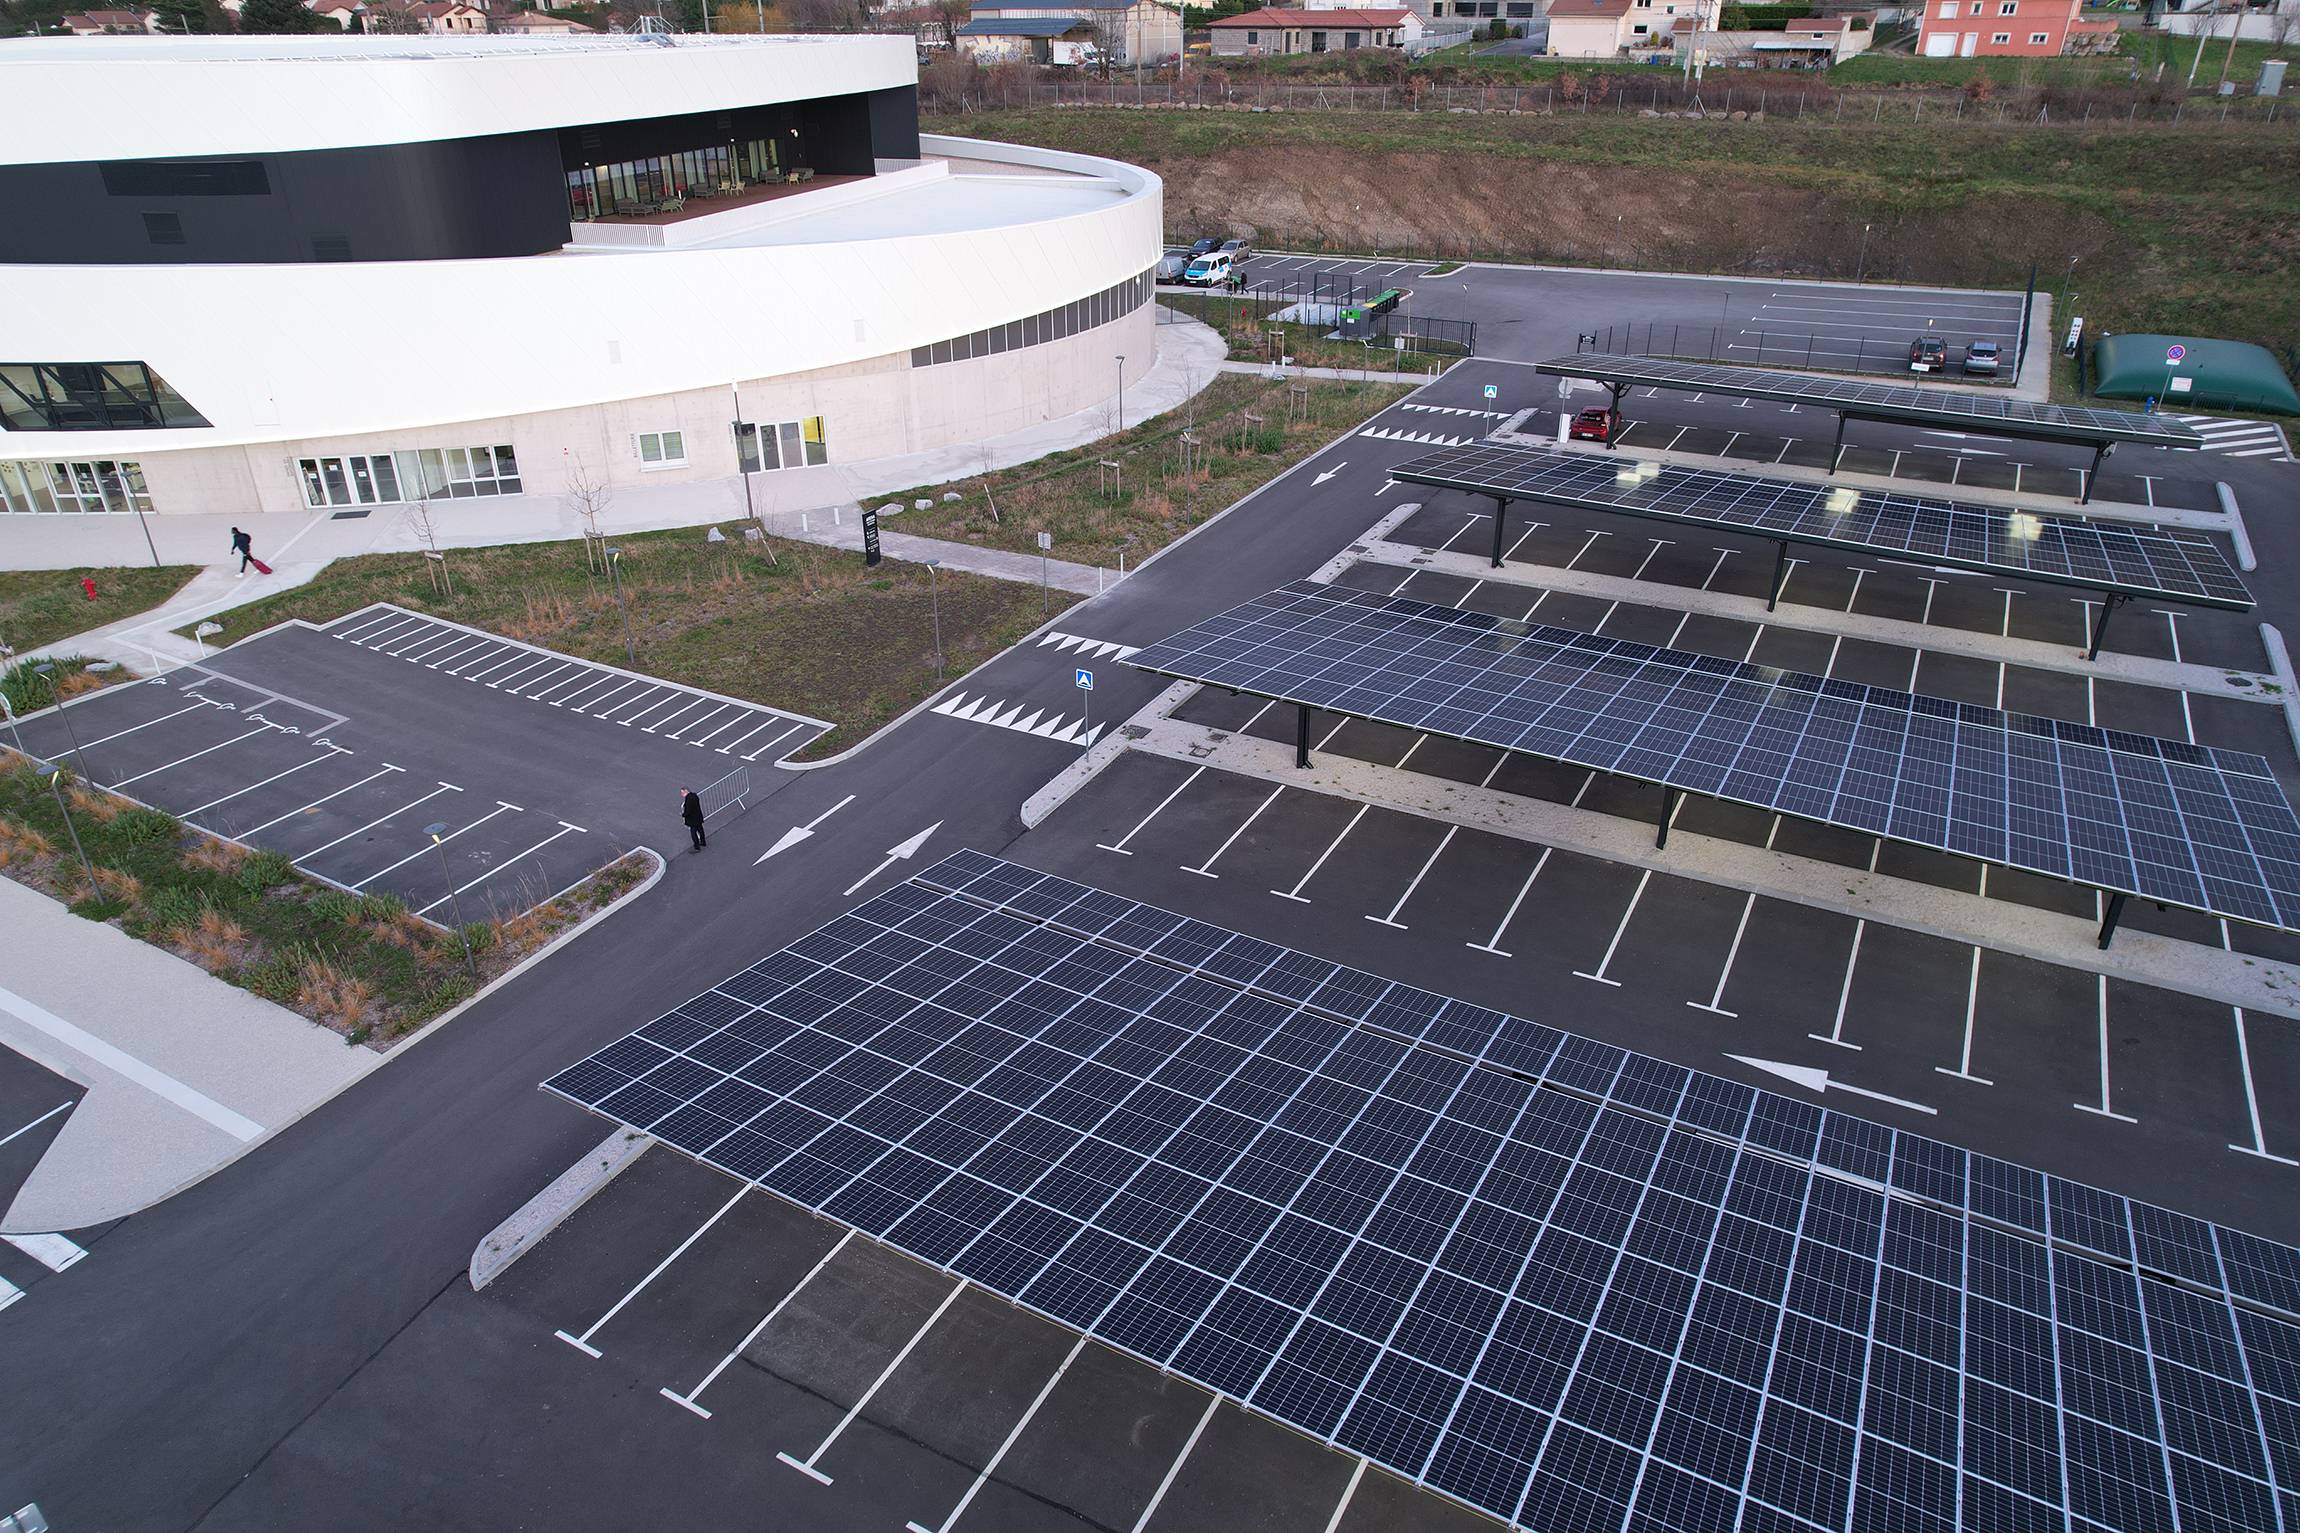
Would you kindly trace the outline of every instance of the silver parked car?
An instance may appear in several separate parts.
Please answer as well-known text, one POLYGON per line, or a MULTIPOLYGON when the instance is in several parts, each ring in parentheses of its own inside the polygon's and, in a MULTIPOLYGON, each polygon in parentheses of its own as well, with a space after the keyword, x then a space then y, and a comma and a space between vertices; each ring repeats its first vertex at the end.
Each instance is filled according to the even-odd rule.
POLYGON ((1996 376, 1999 372, 2001 359, 1999 344, 1993 341, 1975 340, 1967 344, 1961 370, 1968 375, 1996 376))

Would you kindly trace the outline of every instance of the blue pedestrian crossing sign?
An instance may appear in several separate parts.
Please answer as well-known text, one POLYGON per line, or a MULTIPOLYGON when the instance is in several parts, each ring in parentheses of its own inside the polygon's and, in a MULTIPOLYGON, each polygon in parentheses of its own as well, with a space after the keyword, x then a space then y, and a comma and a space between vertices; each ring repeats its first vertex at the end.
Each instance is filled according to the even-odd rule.
POLYGON ((1488 384, 1483 387, 1483 397, 1489 400, 1498 398, 1498 385, 1488 384))
POLYGON ((1075 686, 1081 690, 1090 691, 1094 690, 1094 673, 1090 670, 1081 668, 1075 671, 1075 686))

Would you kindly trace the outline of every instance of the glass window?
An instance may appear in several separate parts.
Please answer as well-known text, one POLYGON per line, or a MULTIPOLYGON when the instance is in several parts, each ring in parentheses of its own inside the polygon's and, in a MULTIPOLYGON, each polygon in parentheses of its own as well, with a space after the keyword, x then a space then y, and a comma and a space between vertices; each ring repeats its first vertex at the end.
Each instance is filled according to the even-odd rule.
POLYGON ((823 417, 806 417, 801 423, 806 461, 809 465, 820 465, 828 462, 823 417))
POLYGON ((683 433, 677 431, 640 433, 636 438, 643 469, 683 465, 686 460, 683 445, 683 433))
POLYGON ((328 504, 341 505, 350 503, 343 460, 339 458, 322 459, 321 467, 327 490, 328 504))
POLYGON ((1992 35, 1992 43, 2001 45, 2010 43, 2010 34, 2000 32, 1992 35))

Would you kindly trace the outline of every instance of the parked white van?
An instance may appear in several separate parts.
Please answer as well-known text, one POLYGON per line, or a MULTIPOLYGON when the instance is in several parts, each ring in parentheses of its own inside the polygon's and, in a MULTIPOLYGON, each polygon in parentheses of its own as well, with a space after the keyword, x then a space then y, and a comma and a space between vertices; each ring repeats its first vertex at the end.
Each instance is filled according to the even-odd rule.
POLYGON ((1232 274, 1233 256, 1227 252, 1214 252, 1194 258, 1182 273, 1181 279, 1186 285, 1219 286, 1228 284, 1232 274))

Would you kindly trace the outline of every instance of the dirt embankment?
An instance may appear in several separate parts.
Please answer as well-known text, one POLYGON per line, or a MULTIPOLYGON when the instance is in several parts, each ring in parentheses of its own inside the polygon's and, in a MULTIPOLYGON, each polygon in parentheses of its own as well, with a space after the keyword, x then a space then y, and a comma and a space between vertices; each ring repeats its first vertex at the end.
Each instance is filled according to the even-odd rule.
POLYGON ((1557 160, 1283 146, 1162 160, 1168 231, 1207 229, 1239 234, 1269 248, 1349 250, 1703 270, 1849 275, 1858 261, 1870 276, 1959 284, 1999 284, 2022 281, 2033 259, 2049 279, 2074 258, 2091 265, 2116 237, 2110 222, 2093 211, 2006 193, 1972 193, 1879 205, 1874 195, 1765 174, 1734 174, 1706 164, 1685 169, 1613 167, 1557 160))

